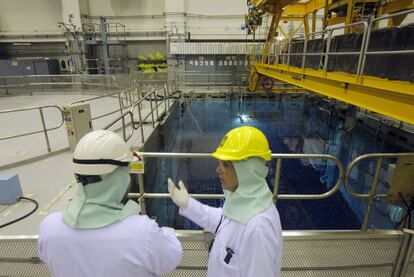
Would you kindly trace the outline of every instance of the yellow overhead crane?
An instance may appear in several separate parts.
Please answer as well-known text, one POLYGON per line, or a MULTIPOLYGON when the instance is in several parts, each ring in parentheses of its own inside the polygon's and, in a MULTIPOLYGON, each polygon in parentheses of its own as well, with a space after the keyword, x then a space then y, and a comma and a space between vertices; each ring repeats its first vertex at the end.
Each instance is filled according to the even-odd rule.
MULTIPOLYGON (((272 19, 267 37, 263 47, 259 47, 254 51, 253 58, 254 62, 250 70, 248 87, 250 91, 257 91, 259 76, 266 76, 278 80, 379 113, 410 124, 414 124, 414 83, 408 81, 392 80, 371 76, 364 74, 369 56, 375 54, 383 57, 381 53, 369 50, 369 43, 371 31, 376 30, 382 20, 388 21, 388 27, 398 26, 409 13, 413 12, 413 0, 393 0, 389 1, 371 0, 367 1, 357 0, 315 0, 305 1, 249 0, 248 5, 248 13, 246 17, 246 25, 250 33, 254 34, 257 28, 261 23, 261 17, 268 13, 272 15, 272 19), (342 53, 329 53, 330 45, 333 41, 333 31, 341 31, 345 34, 360 31, 362 39, 361 50, 353 55, 358 55, 358 61, 355 74, 327 70, 328 60, 342 53), (291 49, 294 38, 286 36, 278 25, 280 20, 288 20, 303 21, 305 50, 298 54, 292 54, 291 49), (327 44, 322 54, 306 53, 306 42, 318 35, 325 39, 327 44), (314 55, 321 57, 321 65, 318 69, 305 67, 305 60, 314 55), (323 27, 321 32, 316 32, 316 12, 324 7, 323 27), (283 42, 275 41, 278 29, 286 38, 283 42), (299 64, 294 65, 290 62, 294 56, 299 58, 299 64), (311 34, 309 23, 309 16, 312 16, 311 34), (368 18, 377 18, 372 21, 368 18)), ((387 54, 414 54, 413 50, 400 50, 387 54)), ((410 70, 414 71, 414 64, 410 70)))

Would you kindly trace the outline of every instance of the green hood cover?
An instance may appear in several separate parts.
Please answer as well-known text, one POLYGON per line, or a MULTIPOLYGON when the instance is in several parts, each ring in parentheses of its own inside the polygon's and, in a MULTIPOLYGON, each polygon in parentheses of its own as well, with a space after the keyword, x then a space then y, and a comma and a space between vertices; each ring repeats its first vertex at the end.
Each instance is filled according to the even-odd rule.
POLYGON ((119 167, 112 173, 104 177, 102 181, 84 186, 78 183, 75 199, 63 210, 63 221, 72 227, 78 229, 84 229, 101 228, 116 222, 121 221, 131 215, 139 214, 140 208, 136 202, 129 200, 124 206, 121 202, 128 188, 130 182, 129 167, 119 167))
POLYGON ((273 195, 269 189, 265 179, 268 173, 268 169, 265 164, 264 159, 254 157, 241 161, 232 161, 238 178, 238 187, 235 192, 224 190, 225 200, 223 211, 224 215, 243 224, 249 221, 253 217, 273 205, 273 195))

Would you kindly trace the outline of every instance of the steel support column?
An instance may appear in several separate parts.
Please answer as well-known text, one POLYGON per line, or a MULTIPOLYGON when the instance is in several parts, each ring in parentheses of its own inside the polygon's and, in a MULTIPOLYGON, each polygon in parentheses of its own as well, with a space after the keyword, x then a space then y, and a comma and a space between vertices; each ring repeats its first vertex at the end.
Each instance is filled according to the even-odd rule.
POLYGON ((102 47, 103 53, 103 58, 105 70, 105 74, 109 74, 109 54, 107 40, 106 22, 106 18, 102 16, 103 17, 100 17, 101 38, 102 47))
MULTIPOLYGON (((345 21, 345 25, 348 25, 352 23, 353 19, 354 5, 356 1, 354 0, 348 0, 347 12, 345 21)), ((345 31, 345 33, 349 33, 350 32, 350 28, 346 28, 345 31)))

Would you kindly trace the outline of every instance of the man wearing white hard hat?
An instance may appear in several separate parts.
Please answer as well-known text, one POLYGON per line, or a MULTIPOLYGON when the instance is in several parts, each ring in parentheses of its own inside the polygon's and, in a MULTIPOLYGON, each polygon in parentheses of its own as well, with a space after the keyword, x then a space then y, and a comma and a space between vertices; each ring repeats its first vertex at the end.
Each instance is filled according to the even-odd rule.
POLYGON ((130 200, 123 204, 130 184, 130 178, 128 165, 136 159, 124 141, 116 134, 110 131, 98 130, 87 134, 80 140, 75 148, 72 165, 78 185, 75 198, 63 211, 51 214, 42 221, 39 232, 39 240, 38 244, 40 259, 45 262, 53 277, 119 276, 159 276, 174 270, 182 258, 182 248, 173 231, 169 229, 160 228, 157 224, 146 216, 140 214, 140 206, 135 202, 130 200))

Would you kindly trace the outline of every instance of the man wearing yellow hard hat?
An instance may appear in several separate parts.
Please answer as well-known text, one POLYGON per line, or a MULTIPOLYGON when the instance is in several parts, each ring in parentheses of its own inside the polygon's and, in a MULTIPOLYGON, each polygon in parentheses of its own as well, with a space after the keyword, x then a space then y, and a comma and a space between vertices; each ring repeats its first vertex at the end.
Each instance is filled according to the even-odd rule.
POLYGON ((282 233, 279 215, 273 201, 273 196, 265 180, 268 172, 265 162, 271 160, 271 153, 267 139, 261 131, 253 127, 246 126, 233 129, 227 133, 212 156, 220 160, 216 171, 220 178, 225 197, 225 202, 223 208, 215 208, 205 205, 190 197, 184 185, 180 180, 177 188, 172 180, 168 178, 168 187, 171 199, 180 207, 179 213, 207 230, 216 234, 211 246, 208 263, 208 276, 236 276, 273 277, 280 276, 282 249, 282 233))

